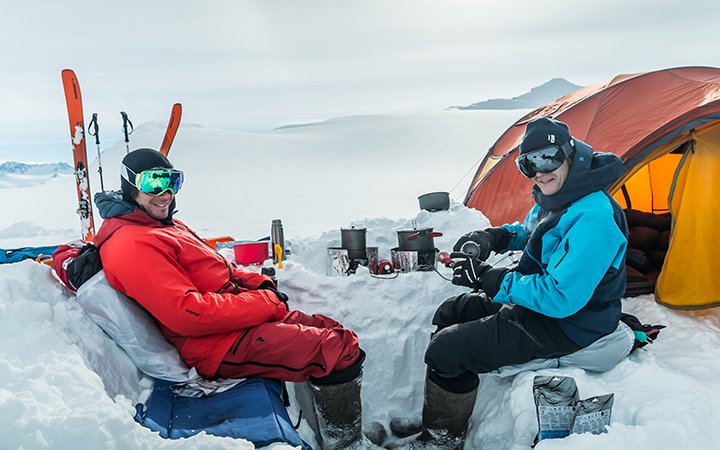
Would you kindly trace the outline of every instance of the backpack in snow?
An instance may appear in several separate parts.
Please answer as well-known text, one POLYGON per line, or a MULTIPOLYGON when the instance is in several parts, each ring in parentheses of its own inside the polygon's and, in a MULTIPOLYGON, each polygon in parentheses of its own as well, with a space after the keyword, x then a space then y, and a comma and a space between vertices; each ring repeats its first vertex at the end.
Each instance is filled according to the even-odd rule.
POLYGON ((102 270, 102 263, 100 258, 99 249, 91 243, 86 243, 82 241, 72 241, 74 242, 59 246, 53 255, 53 268, 58 277, 67 288, 74 292, 83 284, 96 274, 102 270))

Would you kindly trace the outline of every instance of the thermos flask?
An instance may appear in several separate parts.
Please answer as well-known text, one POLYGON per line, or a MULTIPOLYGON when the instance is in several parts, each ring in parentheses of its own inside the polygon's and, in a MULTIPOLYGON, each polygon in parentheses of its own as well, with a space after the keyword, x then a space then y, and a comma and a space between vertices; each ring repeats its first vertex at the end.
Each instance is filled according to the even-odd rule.
POLYGON ((278 264, 278 251, 277 253, 274 246, 279 245, 282 250, 282 260, 286 260, 285 251, 283 228, 282 224, 281 219, 273 219, 271 226, 271 241, 273 257, 273 263, 278 264))

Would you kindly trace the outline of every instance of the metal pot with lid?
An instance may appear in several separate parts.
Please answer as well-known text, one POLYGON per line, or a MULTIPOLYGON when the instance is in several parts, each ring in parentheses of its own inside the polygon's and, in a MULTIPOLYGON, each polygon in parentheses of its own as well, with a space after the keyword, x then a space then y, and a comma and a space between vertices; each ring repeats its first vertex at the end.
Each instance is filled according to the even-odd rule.
POLYGON ((414 228, 409 230, 401 230, 397 231, 398 237, 398 246, 401 251, 416 251, 420 252, 427 251, 434 251, 435 249, 434 238, 442 236, 442 233, 433 231, 433 228, 422 228, 418 229, 414 228))
POLYGON ((364 228, 358 228, 352 227, 350 228, 341 228, 341 248, 347 249, 350 259, 363 259, 367 258, 366 234, 368 229, 364 228))

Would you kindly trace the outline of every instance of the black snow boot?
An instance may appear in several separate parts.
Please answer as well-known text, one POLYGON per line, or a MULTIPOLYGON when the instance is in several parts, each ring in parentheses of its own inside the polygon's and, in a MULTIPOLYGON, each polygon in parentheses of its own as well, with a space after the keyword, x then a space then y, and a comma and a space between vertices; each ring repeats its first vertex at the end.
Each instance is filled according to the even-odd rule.
MULTIPOLYGON (((428 377, 425 386, 425 397, 422 415, 422 429, 420 434, 416 439, 409 442, 399 441, 387 447, 397 449, 417 449, 459 450, 463 448, 469 421, 473 411, 477 393, 477 386, 471 391, 464 393, 454 393, 445 390, 428 377)), ((408 430, 416 427, 411 419, 406 425, 408 430)))
POLYGON ((316 384, 311 381, 306 381, 306 386, 309 390, 314 406, 315 418, 308 418, 309 422, 316 422, 319 442, 323 450, 337 450, 342 449, 365 450, 381 449, 366 438, 362 431, 361 414, 361 402, 360 395, 362 372, 360 372, 357 377, 347 382, 335 384, 316 384))

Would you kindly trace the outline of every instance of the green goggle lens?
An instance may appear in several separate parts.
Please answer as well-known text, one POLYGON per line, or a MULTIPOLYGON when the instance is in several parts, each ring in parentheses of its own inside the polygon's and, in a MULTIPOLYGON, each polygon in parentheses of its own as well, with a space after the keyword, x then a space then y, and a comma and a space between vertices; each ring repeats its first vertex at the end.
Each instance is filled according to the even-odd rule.
POLYGON ((173 169, 153 169, 144 171, 136 174, 135 185, 140 191, 146 194, 154 196, 159 196, 169 189, 174 195, 178 192, 182 186, 184 179, 184 175, 182 171, 173 169))

